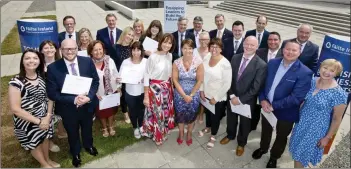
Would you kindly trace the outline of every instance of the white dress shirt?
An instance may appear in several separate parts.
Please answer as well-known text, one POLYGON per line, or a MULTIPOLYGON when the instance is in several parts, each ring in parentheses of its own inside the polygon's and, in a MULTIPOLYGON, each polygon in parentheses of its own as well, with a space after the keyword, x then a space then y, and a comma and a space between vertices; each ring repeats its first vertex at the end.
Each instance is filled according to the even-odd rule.
POLYGON ((237 42, 238 44, 238 48, 237 48, 238 50, 241 43, 242 43, 243 37, 241 37, 241 38, 237 40, 238 39, 233 38, 233 44, 234 54, 236 54, 235 47, 236 43, 234 42, 239 41, 237 42))
POLYGON ((64 58, 64 61, 67 67, 68 71, 70 75, 74 75, 72 73, 71 64, 74 63, 75 63, 74 67, 76 70, 78 76, 80 76, 78 63, 77 58, 77 56, 72 62, 67 60, 64 58))
MULTIPOLYGON (((76 33, 74 30, 73 33, 70 35, 72 35, 71 39, 76 40, 76 33)), ((69 34, 66 30, 65 37, 65 39, 69 39, 69 34)))
POLYGON ((112 29, 110 29, 108 26, 108 34, 110 39, 111 39, 110 34, 111 30, 114 31, 112 33, 114 41, 115 44, 118 40, 117 38, 116 40, 116 35, 117 29, 116 28, 112 29))
POLYGON ((278 48, 277 50, 273 52, 269 49, 268 51, 267 62, 268 64, 269 60, 270 60, 275 58, 277 53, 278 53, 278 48))

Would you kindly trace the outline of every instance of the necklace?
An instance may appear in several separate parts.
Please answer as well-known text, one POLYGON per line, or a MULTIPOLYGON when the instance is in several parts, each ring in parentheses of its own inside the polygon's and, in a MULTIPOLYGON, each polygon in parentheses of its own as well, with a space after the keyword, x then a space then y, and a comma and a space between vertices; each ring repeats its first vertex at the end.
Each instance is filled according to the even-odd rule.
POLYGON ((34 79, 28 78, 26 75, 25 78, 30 81, 34 81, 38 79, 38 75, 36 73, 36 77, 34 79))

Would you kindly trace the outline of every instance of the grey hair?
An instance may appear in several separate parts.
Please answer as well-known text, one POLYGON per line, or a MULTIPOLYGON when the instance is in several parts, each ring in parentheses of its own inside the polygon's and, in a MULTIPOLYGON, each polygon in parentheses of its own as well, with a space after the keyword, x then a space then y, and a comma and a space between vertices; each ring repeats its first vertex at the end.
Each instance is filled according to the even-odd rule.
POLYGON ((203 22, 203 20, 201 16, 197 16, 196 17, 195 16, 193 20, 195 21, 198 21, 203 22))
POLYGON ((224 20, 225 18, 223 14, 217 14, 215 17, 215 19, 221 17, 223 17, 224 20))
POLYGON ((178 22, 180 22, 184 20, 186 20, 188 23, 188 18, 184 17, 185 16, 181 16, 178 18, 178 22))
POLYGON ((206 36, 210 37, 209 32, 205 31, 203 31, 198 35, 201 36, 208 35, 206 36))
POLYGON ((298 30, 303 26, 308 26, 309 27, 311 32, 313 31, 313 26, 307 23, 302 23, 298 26, 298 30))

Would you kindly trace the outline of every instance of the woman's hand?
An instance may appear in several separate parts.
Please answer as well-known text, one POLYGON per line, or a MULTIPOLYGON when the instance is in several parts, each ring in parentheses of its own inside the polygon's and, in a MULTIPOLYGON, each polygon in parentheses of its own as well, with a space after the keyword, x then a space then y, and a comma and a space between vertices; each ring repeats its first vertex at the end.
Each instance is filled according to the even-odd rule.
POLYGON ((42 130, 48 130, 50 125, 51 117, 51 115, 48 115, 46 116, 41 119, 41 123, 39 124, 39 128, 42 130))
POLYGON ((211 106, 212 105, 215 105, 217 102, 213 97, 210 101, 211 106))
POLYGON ((148 97, 144 97, 143 103, 145 106, 145 107, 149 108, 150 104, 149 106, 150 101, 149 103, 149 98, 148 97))
POLYGON ((326 137, 322 138, 318 143, 317 146, 322 149, 323 148, 327 145, 330 140, 328 137, 326 137))
POLYGON ((201 98, 205 103, 206 99, 203 91, 200 91, 200 96, 201 98))
POLYGON ((100 95, 96 95, 100 102, 102 99, 102 97, 100 95))
POLYGON ((145 53, 148 57, 149 56, 153 53, 150 51, 145 51, 145 53))
POLYGON ((192 101, 192 97, 187 95, 186 95, 182 98, 184 99, 186 103, 190 103, 192 101))
POLYGON ((123 80, 119 77, 117 77, 116 80, 117 83, 121 83, 121 80, 123 80))

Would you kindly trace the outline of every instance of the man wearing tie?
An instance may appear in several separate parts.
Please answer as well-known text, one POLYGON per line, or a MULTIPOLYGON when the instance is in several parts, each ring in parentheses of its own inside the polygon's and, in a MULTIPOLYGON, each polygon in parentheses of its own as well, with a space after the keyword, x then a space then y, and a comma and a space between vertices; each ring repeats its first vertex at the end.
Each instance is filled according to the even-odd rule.
POLYGON ((246 117, 233 112, 232 112, 231 108, 231 104, 235 105, 246 104, 250 106, 251 112, 256 108, 257 97, 260 90, 261 86, 263 86, 266 75, 266 63, 258 57, 255 53, 258 47, 258 40, 254 36, 250 36, 245 39, 244 44, 244 53, 234 55, 231 60, 232 70, 233 71, 232 82, 231 88, 229 89, 228 94, 230 98, 227 105, 227 136, 223 138, 220 142, 222 144, 227 144, 230 140, 234 140, 236 136, 237 132, 237 127, 239 127, 237 138, 238 145, 236 149, 236 155, 241 157, 244 152, 244 148, 247 143, 248 136, 251 130, 251 121, 249 117, 246 117), (238 126, 238 119, 240 116, 240 123, 238 126))
POLYGON ((75 18, 72 16, 65 16, 63 19, 63 24, 65 28, 66 31, 62 32, 60 32, 58 37, 59 45, 60 47, 62 42, 65 39, 71 39, 76 40, 77 43, 78 41, 78 32, 75 31, 75 24, 76 26, 75 18))
POLYGON ((256 29, 247 31, 245 37, 245 38, 249 36, 254 36, 258 39, 259 47, 260 48, 268 48, 267 40, 269 35, 269 32, 265 30, 265 28, 267 25, 267 23, 268 21, 266 16, 261 15, 257 17, 256 24, 256 29))
POLYGON ((188 22, 188 19, 185 17, 182 16, 178 18, 178 20, 177 24, 178 30, 172 33, 173 37, 174 37, 174 41, 175 49, 172 54, 173 55, 172 62, 173 64, 174 60, 175 60, 182 56, 181 47, 181 42, 186 39, 191 39, 194 43, 195 41, 195 37, 193 33, 186 31, 187 26, 188 22))
MULTIPOLYGON (((298 59, 300 52, 300 45, 295 41, 288 41, 283 49, 283 58, 276 58, 269 61, 267 69, 267 77, 263 88, 261 89, 259 97, 260 103, 264 112, 261 113, 273 113, 277 120, 275 129, 276 133, 276 138, 270 152, 270 158, 265 168, 276 168, 277 161, 281 156, 284 153, 288 138, 295 122, 299 121, 299 110, 302 103, 311 86, 311 81, 313 72, 300 61, 298 59)), ((261 135, 260 148, 254 151, 252 155, 253 159, 260 159, 262 155, 268 152, 272 136, 273 128, 265 117, 262 117, 262 130, 261 135)))
POLYGON ((234 54, 239 54, 244 52, 243 47, 243 38, 244 24, 240 21, 235 21, 232 26, 232 32, 234 36, 235 37, 225 39, 223 45, 224 43, 223 55, 230 61, 234 54))
POLYGON ((199 36, 201 32, 206 31, 202 28, 203 26, 203 20, 201 16, 196 16, 193 21, 193 27, 192 29, 188 29, 187 32, 190 32, 194 34, 196 42, 196 46, 199 47, 200 45, 199 40, 199 36))
POLYGON ((80 156, 81 146, 79 134, 81 131, 83 146, 89 154, 96 156, 98 153, 97 149, 93 146, 92 128, 93 122, 93 112, 98 103, 96 94, 99 86, 99 78, 94 63, 90 58, 86 57, 77 56, 77 45, 75 41, 71 39, 67 39, 62 42, 61 51, 63 58, 49 65, 47 69, 47 92, 49 99, 55 101, 55 108, 58 113, 62 117, 64 126, 68 135, 68 140, 72 157, 72 163, 75 167, 79 167, 81 164, 81 160, 80 156), (83 93, 80 95, 66 94, 61 92, 67 74, 77 76, 92 78, 92 81, 90 89, 88 93, 83 93))
POLYGON ((292 39, 283 41, 281 48, 282 49, 283 49, 288 41, 293 40, 294 40, 300 44, 301 51, 301 55, 299 56, 299 60, 308 67, 315 73, 316 73, 318 69, 317 65, 318 61, 319 46, 310 41, 309 41, 313 28, 311 25, 307 24, 300 24, 297 30, 297 37, 292 39))
POLYGON ((211 40, 212 39, 216 37, 220 39, 222 39, 222 41, 223 43, 223 40, 229 38, 233 37, 233 33, 229 30, 224 27, 225 21, 224 15, 222 14, 217 14, 215 17, 215 23, 217 27, 217 29, 212 30, 209 32, 211 40))
POLYGON ((117 18, 115 14, 111 13, 109 15, 108 13, 105 19, 108 26, 97 31, 96 38, 96 40, 100 40, 104 44, 106 53, 108 55, 113 51, 112 47, 118 40, 122 32, 123 31, 116 27, 117 18))

